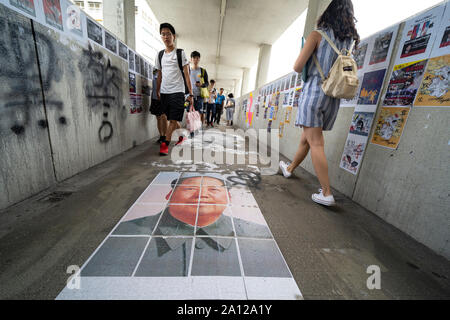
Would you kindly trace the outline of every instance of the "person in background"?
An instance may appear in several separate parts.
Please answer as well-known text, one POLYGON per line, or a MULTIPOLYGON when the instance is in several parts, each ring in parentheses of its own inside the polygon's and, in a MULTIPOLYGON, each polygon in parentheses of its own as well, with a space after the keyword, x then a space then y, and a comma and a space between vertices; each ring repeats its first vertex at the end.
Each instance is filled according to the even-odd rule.
POLYGON ((233 117, 235 109, 235 103, 234 96, 231 92, 228 96, 228 98, 226 101, 225 110, 226 108, 226 114, 227 126, 232 126, 233 124, 233 117))
POLYGON ((157 144, 163 142, 166 138, 165 134, 167 129, 167 118, 163 111, 160 100, 157 95, 157 84, 158 70, 154 69, 153 72, 153 80, 152 97, 150 109, 151 114, 156 116, 157 120, 157 126, 160 136, 161 137, 157 140, 157 144))
MULTIPOLYGON (((200 113, 202 123, 204 122, 204 118, 206 110, 204 100, 201 96, 200 88, 208 88, 208 75, 207 71, 199 66, 201 56, 198 51, 193 51, 191 54, 191 65, 190 74, 191 84, 193 85, 194 105, 194 109, 200 113)), ((191 137, 193 134, 191 132, 191 137)))
POLYGON ((225 100, 224 89, 222 88, 221 87, 219 93, 217 96, 216 101, 216 105, 215 122, 218 124, 220 124, 221 114, 222 116, 225 100))
POLYGON ((215 116, 215 103, 217 94, 217 90, 215 88, 215 80, 212 79, 209 86, 208 87, 210 97, 207 100, 207 109, 206 116, 207 126, 209 126, 213 127, 213 124, 215 116))
MULTIPOLYGON (((323 131, 332 130, 339 110, 340 100, 326 95, 321 88, 321 76, 315 63, 308 63, 308 79, 305 83, 299 103, 299 108, 295 125, 304 128, 300 140, 300 144, 292 163, 280 162, 280 167, 284 177, 289 178, 297 167, 301 164, 310 150, 313 165, 321 186, 318 193, 312 195, 312 201, 327 206, 335 206, 335 200, 331 192, 328 171, 328 165, 324 149, 324 142, 323 131)), ((333 0, 319 19, 317 25, 318 29, 327 34, 339 50, 349 49, 354 40, 358 46, 359 36, 355 26, 355 20, 352 0, 333 0)), ((294 65, 294 71, 301 73, 311 56, 315 54, 320 62, 323 73, 327 76, 337 58, 337 54, 319 32, 313 31, 308 37, 304 46, 294 65)))
MULTIPOLYGON (((166 137, 165 141, 161 142, 160 151, 160 155, 168 155, 168 151, 173 131, 182 127, 180 123, 183 119, 185 108, 185 94, 187 90, 189 94, 189 103, 193 106, 193 95, 189 72, 189 62, 184 51, 175 47, 175 42, 176 35, 174 27, 168 23, 164 23, 160 25, 160 33, 166 49, 159 52, 156 57, 156 64, 155 68, 158 70, 157 85, 157 95, 160 99, 162 108, 167 117, 169 124, 166 133, 166 137)), ((180 136, 176 145, 182 143, 185 137, 180 136)))

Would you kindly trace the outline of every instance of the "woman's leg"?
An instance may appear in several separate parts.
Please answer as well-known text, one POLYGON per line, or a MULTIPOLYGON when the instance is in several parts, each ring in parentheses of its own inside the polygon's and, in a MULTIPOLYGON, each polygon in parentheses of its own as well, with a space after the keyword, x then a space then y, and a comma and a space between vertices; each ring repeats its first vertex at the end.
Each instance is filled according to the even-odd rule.
POLYGON ((328 166, 326 156, 324 150, 324 140, 322 128, 304 128, 305 137, 310 147, 311 151, 311 156, 314 168, 322 188, 323 196, 328 196, 332 195, 329 181, 328 172, 328 166))
POLYGON ((300 144, 297 151, 293 161, 288 167, 287 170, 291 173, 293 173, 296 168, 301 164, 306 157, 310 150, 310 147, 306 138, 304 130, 301 136, 300 143, 300 144))

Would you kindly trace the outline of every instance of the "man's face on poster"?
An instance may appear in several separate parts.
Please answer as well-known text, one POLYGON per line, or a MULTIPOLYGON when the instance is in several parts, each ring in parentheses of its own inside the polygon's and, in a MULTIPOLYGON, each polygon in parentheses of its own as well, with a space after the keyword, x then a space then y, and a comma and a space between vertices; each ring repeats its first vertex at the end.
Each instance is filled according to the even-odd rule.
MULTIPOLYGON (((222 214, 228 201, 229 193, 227 196, 227 190, 224 185, 223 181, 212 177, 203 177, 203 184, 202 177, 191 177, 183 180, 173 191, 170 203, 175 205, 169 206, 169 212, 175 219, 193 226, 195 225, 197 212, 197 205, 200 199, 200 205, 198 211, 198 218, 197 225, 200 227, 208 226, 218 220, 222 214), (179 204, 186 204, 184 205, 177 205, 179 204)), ((167 199, 171 196, 168 194, 167 199)))

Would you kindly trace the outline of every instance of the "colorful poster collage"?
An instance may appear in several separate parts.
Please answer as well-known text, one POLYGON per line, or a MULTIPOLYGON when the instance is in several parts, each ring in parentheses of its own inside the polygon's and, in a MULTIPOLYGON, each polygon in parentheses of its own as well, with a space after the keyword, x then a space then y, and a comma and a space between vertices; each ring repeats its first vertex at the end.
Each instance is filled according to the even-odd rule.
MULTIPOLYGON (((143 58, 130 49, 96 21, 83 12, 79 7, 68 0, 0 0, 0 3, 17 12, 37 22, 50 28, 55 31, 69 36, 87 47, 90 41, 105 48, 113 54, 120 57, 129 63, 129 68, 130 72, 134 73, 134 81, 136 81, 136 76, 140 75, 142 87, 148 88, 152 88, 152 79, 153 69, 152 65, 143 58)), ((136 97, 130 95, 130 110, 142 108, 142 95, 140 94, 136 97)), ((130 81, 130 87, 134 85, 130 81)))
POLYGON ((383 99, 381 111, 376 121, 376 126, 371 143, 391 149, 397 149, 408 119, 413 107, 450 107, 449 85, 450 55, 448 33, 448 28, 450 24, 449 6, 448 2, 437 6, 418 16, 406 21, 394 67, 389 80, 387 91, 383 99))
POLYGON ((355 57, 358 67, 358 71, 359 85, 357 94, 353 99, 341 101, 341 107, 355 107, 355 109, 341 160, 340 167, 345 170, 355 175, 358 173, 366 148, 380 98, 387 71, 398 32, 398 25, 381 31, 367 39, 362 40, 356 52, 355 57))

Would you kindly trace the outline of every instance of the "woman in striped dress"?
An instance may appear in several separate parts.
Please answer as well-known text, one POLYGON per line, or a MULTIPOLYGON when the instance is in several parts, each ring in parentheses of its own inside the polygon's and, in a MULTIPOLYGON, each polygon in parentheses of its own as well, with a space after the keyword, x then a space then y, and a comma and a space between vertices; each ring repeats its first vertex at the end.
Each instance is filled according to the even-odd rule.
MULTIPOLYGON (((324 142, 323 131, 328 131, 332 129, 338 113, 340 103, 340 99, 333 98, 324 94, 321 88, 321 76, 316 66, 313 62, 312 55, 316 54, 326 78, 338 55, 318 31, 313 31, 307 39, 305 45, 295 63, 294 70, 300 74, 306 65, 308 78, 304 86, 300 99, 296 125, 303 128, 299 147, 292 163, 280 162, 280 167, 285 177, 289 178, 294 170, 300 165, 310 151, 313 165, 321 186, 319 193, 312 195, 312 200, 323 205, 331 206, 336 203, 331 192, 328 174, 328 165, 324 150, 324 142)), ((353 7, 351 0, 333 0, 318 21, 317 25, 318 29, 326 33, 340 50, 349 49, 354 41, 359 42, 359 36, 355 27, 355 21, 353 7)))

